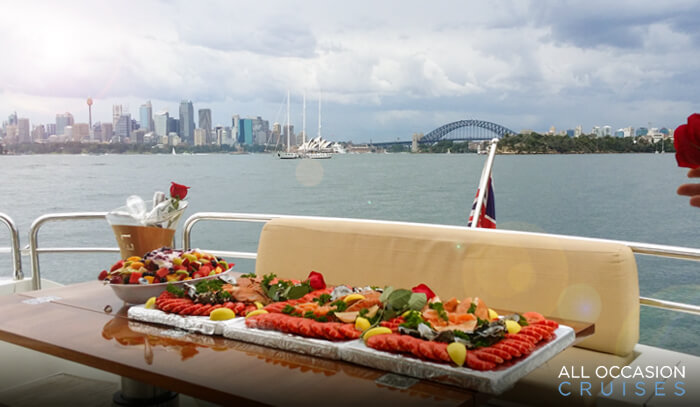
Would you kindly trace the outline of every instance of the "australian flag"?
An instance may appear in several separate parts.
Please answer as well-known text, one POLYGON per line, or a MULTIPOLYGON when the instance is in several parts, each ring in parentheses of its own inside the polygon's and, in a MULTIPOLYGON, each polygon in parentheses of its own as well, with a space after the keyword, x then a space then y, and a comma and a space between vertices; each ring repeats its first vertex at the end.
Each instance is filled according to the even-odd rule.
MULTIPOLYGON (((486 188, 487 190, 485 194, 480 216, 478 216, 476 227, 484 228, 496 228, 495 203, 491 177, 489 177, 486 188)), ((479 193, 478 189, 472 206, 472 207, 468 222, 468 226, 471 227, 474 220, 476 206, 479 193)))

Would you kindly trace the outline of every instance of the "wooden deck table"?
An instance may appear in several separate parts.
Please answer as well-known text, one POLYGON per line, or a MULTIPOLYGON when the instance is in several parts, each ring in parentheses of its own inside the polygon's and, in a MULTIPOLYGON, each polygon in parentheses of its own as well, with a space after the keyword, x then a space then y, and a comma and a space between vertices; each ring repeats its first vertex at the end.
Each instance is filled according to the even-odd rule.
MULTIPOLYGON (((221 337, 186 333, 165 327, 131 321, 126 318, 127 305, 117 298, 109 287, 97 281, 34 292, 20 293, 0 298, 3 316, 0 320, 0 340, 12 343, 119 375, 137 381, 212 402, 230 405, 256 405, 311 406, 320 404, 335 405, 381 404, 433 406, 471 406, 488 397, 468 390, 417 379, 408 379, 411 385, 405 388, 382 384, 397 377, 385 372, 339 361, 332 361, 231 340, 221 337)), ((592 324, 583 324, 577 331, 584 335, 591 334, 592 324)))

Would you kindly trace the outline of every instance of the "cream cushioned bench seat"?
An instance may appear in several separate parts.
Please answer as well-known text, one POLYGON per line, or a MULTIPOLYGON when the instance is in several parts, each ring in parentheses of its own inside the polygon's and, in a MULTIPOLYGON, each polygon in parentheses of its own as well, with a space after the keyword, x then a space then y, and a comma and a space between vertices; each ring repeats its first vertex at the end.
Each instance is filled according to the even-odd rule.
MULTIPOLYGON (((519 403, 536 398, 536 405, 591 404, 595 402, 596 389, 591 397, 561 397, 556 387, 562 381, 557 377, 563 366, 586 366, 589 373, 596 366, 627 365, 635 356, 632 351, 639 338, 639 291, 636 262, 630 249, 626 246, 607 242, 528 233, 418 224, 332 219, 279 218, 266 223, 260 237, 255 271, 259 275, 273 273, 286 278, 305 279, 312 270, 323 273, 328 284, 373 285, 409 288, 420 283, 426 283, 444 299, 479 296, 491 307, 505 310, 536 311, 548 316, 596 323, 595 334, 578 345, 563 352, 519 381, 515 388, 501 396, 519 403)), ((580 380, 573 379, 569 390, 575 390, 580 380)))
POLYGON ((371 285, 409 288, 424 282, 444 299, 479 296, 491 307, 507 310, 536 311, 549 316, 596 323, 596 334, 578 345, 588 349, 620 355, 628 355, 639 340, 639 293, 636 263, 629 247, 613 243, 528 233, 417 224, 329 219, 280 218, 269 221, 263 228, 259 243, 255 272, 259 275, 274 273, 282 277, 303 279, 313 270, 321 272, 329 284, 371 285))

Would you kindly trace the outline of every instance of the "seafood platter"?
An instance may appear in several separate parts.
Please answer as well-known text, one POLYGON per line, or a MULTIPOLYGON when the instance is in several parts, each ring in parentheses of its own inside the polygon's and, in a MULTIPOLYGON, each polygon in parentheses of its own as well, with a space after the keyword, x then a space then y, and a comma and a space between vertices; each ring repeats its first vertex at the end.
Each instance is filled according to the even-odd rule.
MULTIPOLYGON (((442 299, 423 283, 411 288, 330 286, 325 283, 322 274, 313 271, 304 281, 282 279, 273 274, 261 276, 246 274, 235 277, 229 274, 218 276, 213 267, 208 280, 196 280, 190 275, 167 285, 161 293, 129 308, 129 320, 162 324, 174 328, 211 335, 220 335, 232 339, 325 358, 345 361, 409 376, 446 383, 493 394, 502 393, 524 376, 572 344, 575 338, 574 330, 549 319, 534 311, 500 315, 478 297, 442 299)), ((189 263, 200 263, 220 266, 225 261, 195 250, 189 263)))

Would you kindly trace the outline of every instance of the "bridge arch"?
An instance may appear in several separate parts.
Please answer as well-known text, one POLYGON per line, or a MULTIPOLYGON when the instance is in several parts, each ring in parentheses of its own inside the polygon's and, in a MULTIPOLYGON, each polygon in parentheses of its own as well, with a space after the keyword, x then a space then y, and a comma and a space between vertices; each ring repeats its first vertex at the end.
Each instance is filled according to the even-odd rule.
POLYGON ((435 129, 426 134, 419 142, 422 143, 434 143, 443 139, 454 140, 482 140, 494 138, 494 136, 501 138, 508 134, 517 134, 517 133, 501 125, 483 120, 462 120, 446 124, 435 129), (486 135, 482 134, 458 137, 452 137, 444 138, 449 134, 458 129, 472 127, 485 130, 490 134, 486 135))

